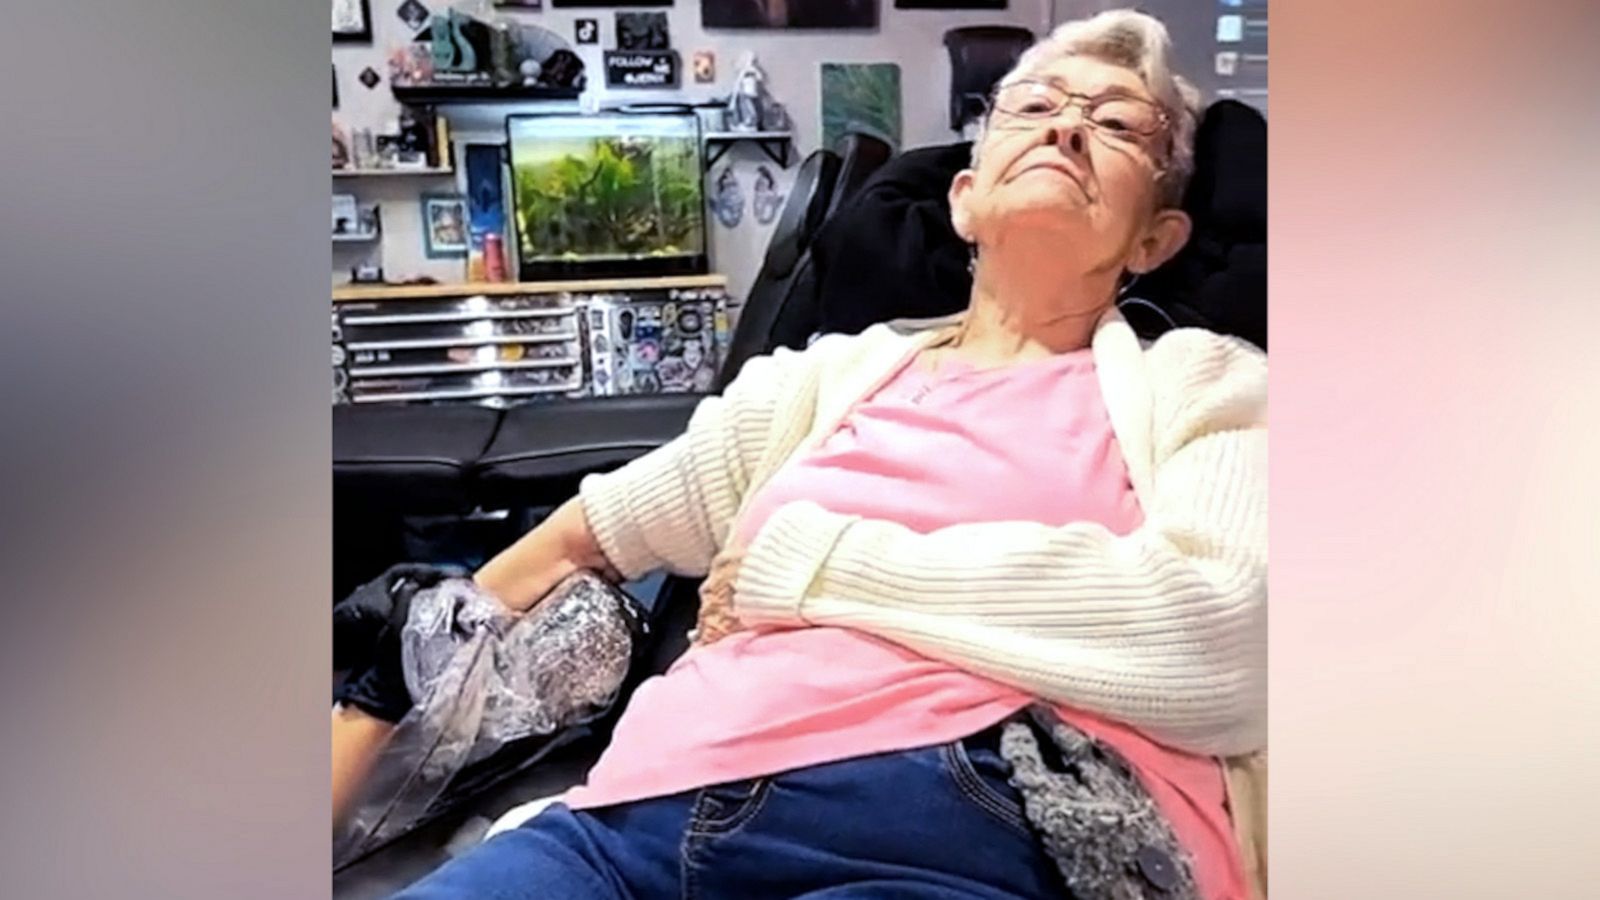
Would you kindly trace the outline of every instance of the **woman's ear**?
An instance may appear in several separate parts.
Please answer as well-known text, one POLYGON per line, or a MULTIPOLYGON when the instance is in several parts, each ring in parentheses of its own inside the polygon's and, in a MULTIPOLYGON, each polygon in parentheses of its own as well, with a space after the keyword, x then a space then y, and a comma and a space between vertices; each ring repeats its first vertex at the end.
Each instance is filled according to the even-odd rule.
POLYGON ((957 235, 969 244, 975 243, 971 230, 971 212, 966 206, 971 193, 975 176, 972 169, 963 169, 954 176, 948 195, 952 225, 957 235))
POLYGON ((1180 209, 1165 209, 1156 213, 1144 236, 1137 243, 1127 265, 1127 269, 1137 274, 1148 273, 1172 258, 1182 248, 1189 238, 1192 230, 1192 219, 1180 209))

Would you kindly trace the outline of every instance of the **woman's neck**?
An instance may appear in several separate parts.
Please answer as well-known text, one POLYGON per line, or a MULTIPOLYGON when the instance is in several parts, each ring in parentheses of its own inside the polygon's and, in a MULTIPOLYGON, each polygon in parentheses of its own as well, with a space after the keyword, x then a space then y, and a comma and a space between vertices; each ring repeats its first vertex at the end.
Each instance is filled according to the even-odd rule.
POLYGON ((1064 277, 1060 272, 1040 271, 1049 267, 1009 265, 991 259, 977 264, 969 309, 951 347, 964 359, 983 368, 1075 351, 1089 346, 1095 327, 1103 314, 1114 302, 1114 281, 1092 275, 1078 278, 1064 277))

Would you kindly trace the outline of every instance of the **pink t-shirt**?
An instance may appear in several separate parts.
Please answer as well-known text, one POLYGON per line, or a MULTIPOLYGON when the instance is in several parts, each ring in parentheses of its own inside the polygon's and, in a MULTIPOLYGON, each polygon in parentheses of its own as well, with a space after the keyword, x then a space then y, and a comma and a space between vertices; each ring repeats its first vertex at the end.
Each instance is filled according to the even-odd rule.
MULTIPOLYGON (((935 376, 913 361, 860 404, 822 445, 780 470, 754 497, 738 536, 747 546, 770 515, 788 502, 807 500, 839 513, 895 521, 923 534, 958 523, 1024 520, 1054 525, 1088 520, 1126 534, 1143 518, 1100 393, 1090 350, 989 370, 949 364, 935 376)), ((855 757, 952 742, 993 725, 1032 702, 1025 693, 864 633, 838 626, 744 631, 687 651, 665 674, 642 683, 617 726, 610 745, 582 785, 565 797, 573 808, 606 806, 855 757)), ((1242 900, 1248 894, 1226 807, 1224 779, 1217 760, 1171 751, 1123 725, 1071 708, 1057 707, 1061 717, 1116 749, 1130 763, 1195 861, 1197 882, 1206 900, 1242 900)))

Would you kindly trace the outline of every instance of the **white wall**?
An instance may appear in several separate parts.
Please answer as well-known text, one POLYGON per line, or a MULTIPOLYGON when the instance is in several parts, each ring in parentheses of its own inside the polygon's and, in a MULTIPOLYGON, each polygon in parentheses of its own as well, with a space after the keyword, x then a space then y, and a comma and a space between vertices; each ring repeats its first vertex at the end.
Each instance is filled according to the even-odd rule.
MULTIPOLYGON (((795 161, 817 147, 820 139, 820 64, 824 62, 895 62, 901 66, 903 101, 902 141, 906 147, 955 141, 959 136, 948 128, 949 63, 941 35, 950 28, 981 24, 1016 24, 1040 34, 1051 14, 1051 0, 1012 0, 1005 11, 896 10, 892 0, 880 0, 880 26, 875 31, 706 30, 700 26, 700 3, 680 0, 667 9, 672 44, 681 57, 682 88, 678 91, 604 91, 601 51, 615 46, 615 9, 547 8, 541 12, 501 11, 516 20, 549 28, 571 42, 576 18, 596 18, 601 26, 601 44, 574 47, 586 65, 591 90, 598 90, 602 102, 621 100, 705 100, 728 93, 740 52, 754 50, 768 74, 773 95, 788 108, 796 131, 795 161), (692 53, 703 48, 717 53, 716 83, 693 84, 692 53)), ((445 281, 462 280, 464 262, 424 258, 417 195, 422 190, 458 190, 445 179, 335 179, 334 190, 355 192, 362 200, 381 202, 385 235, 380 248, 336 244, 333 253, 333 281, 343 282, 351 265, 368 254, 379 258, 391 280, 426 274, 445 281)), ((364 127, 379 129, 399 113, 387 86, 387 48, 410 39, 410 32, 395 14, 401 0, 372 0, 375 39, 372 46, 334 44, 333 57, 339 81, 340 107, 333 116, 346 130, 364 127), (368 64, 385 77, 375 90, 367 90, 356 78, 368 64)), ((745 188, 746 213, 738 228, 725 229, 708 214, 713 269, 728 275, 734 295, 740 298, 758 270, 771 229, 755 223, 748 204, 756 165, 767 160, 755 146, 737 145, 728 153, 745 188)), ((499 131, 489 128, 468 137, 503 141, 499 131)), ((776 173, 785 192, 795 167, 776 173)), ((496 107, 493 114, 502 116, 512 108, 496 107)))

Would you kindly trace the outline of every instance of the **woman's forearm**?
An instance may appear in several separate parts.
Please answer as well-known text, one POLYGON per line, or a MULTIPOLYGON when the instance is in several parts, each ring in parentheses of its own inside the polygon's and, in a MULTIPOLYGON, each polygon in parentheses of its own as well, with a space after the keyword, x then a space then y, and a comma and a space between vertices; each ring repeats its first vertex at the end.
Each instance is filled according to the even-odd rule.
POLYGON ((525 612, 561 580, 579 569, 592 569, 615 576, 587 520, 581 500, 573 497, 528 533, 490 560, 475 573, 474 578, 478 585, 514 610, 525 612))
POLYGON ((354 707, 337 706, 332 712, 332 805, 333 825, 337 827, 383 750, 394 730, 394 725, 354 707))

